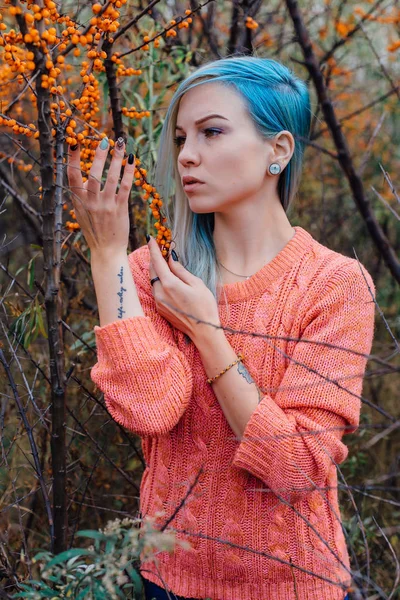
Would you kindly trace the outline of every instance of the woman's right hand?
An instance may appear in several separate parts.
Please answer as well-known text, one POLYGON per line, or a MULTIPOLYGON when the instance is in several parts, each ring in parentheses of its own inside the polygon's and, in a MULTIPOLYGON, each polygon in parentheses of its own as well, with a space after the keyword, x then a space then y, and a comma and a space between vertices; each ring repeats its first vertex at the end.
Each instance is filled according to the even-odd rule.
POLYGON ((104 149, 97 147, 87 181, 83 182, 81 173, 79 145, 75 152, 70 149, 70 153, 67 171, 68 182, 72 193, 71 197, 76 217, 92 254, 109 255, 127 251, 129 235, 129 224, 128 201, 135 169, 135 161, 130 165, 127 159, 118 194, 117 187, 120 176, 125 144, 120 147, 115 143, 113 156, 103 190, 100 189, 104 166, 108 153, 109 145, 104 149))

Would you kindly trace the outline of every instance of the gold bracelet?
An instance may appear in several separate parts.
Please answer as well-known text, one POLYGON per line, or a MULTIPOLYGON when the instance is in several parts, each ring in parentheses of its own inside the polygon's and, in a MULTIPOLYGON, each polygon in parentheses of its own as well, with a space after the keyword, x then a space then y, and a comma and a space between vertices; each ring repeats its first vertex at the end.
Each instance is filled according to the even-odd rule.
POLYGON ((244 356, 239 352, 237 356, 237 359, 229 365, 217 375, 215 377, 207 379, 207 383, 211 384, 212 383, 218 378, 231 368, 233 366, 239 362, 239 361, 244 360, 244 356))

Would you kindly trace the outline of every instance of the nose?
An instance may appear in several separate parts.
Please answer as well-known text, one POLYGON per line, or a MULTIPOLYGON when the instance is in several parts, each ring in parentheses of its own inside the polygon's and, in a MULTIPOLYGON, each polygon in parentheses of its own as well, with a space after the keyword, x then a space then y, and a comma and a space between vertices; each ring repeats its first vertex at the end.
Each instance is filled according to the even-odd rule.
POLYGON ((186 166, 188 164, 198 164, 200 160, 199 153, 195 147, 195 143, 189 143, 187 137, 180 149, 178 157, 178 161, 182 166, 186 166))

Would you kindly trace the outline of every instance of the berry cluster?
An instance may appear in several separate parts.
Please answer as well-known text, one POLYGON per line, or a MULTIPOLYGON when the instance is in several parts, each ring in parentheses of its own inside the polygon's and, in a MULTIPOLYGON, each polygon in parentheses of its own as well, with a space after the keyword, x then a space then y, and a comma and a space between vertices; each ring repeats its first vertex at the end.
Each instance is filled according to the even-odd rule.
MULTIPOLYGON (((81 147, 80 165, 84 183, 91 168, 97 145, 106 134, 99 134, 100 124, 99 120, 101 96, 98 81, 94 74, 105 72, 104 62, 108 54, 101 48, 103 39, 110 44, 114 43, 113 36, 120 27, 120 9, 128 0, 111 0, 103 5, 96 1, 91 7, 93 15, 85 28, 80 27, 68 14, 60 15, 54 0, 45 0, 39 5, 30 0, 23 6, 10 6, 12 0, 5 0, 10 14, 24 21, 25 27, 22 32, 7 28, 0 13, 0 46, 4 47, 4 67, 0 76, 1 81, 9 81, 13 79, 21 86, 26 82, 26 77, 31 77, 37 68, 40 59, 40 75, 36 84, 50 93, 50 117, 52 125, 51 133, 54 138, 62 125, 64 127, 66 143, 70 146, 80 143, 81 147), (82 50, 85 54, 80 66, 81 87, 78 93, 68 90, 74 79, 67 74, 75 68, 66 59, 66 53, 71 52, 73 56, 80 57, 82 50)), ((171 233, 166 224, 167 219, 161 213, 162 201, 155 188, 146 181, 146 170, 140 167, 140 162, 137 158, 134 185, 144 190, 143 201, 149 200, 157 232, 157 241, 164 256, 168 255, 171 242, 171 233)), ((175 37, 178 29, 188 29, 192 21, 193 10, 185 10, 185 16, 170 21, 163 31, 153 36, 144 34, 142 49, 148 51, 151 43, 158 48, 162 37, 175 37)), ((34 124, 25 125, 22 121, 22 107, 15 106, 16 119, 0 113, 0 126, 10 127, 13 133, 39 139, 39 131, 34 124)), ((117 66, 116 77, 142 75, 142 70, 124 66, 120 52, 113 52, 111 59, 117 66)), ((139 111, 134 106, 121 108, 123 116, 138 120, 150 116, 150 110, 139 111)), ((66 228, 72 231, 79 228, 74 211, 70 211, 72 220, 66 222, 66 228)), ((18 165, 19 170, 30 171, 34 166, 9 158, 18 165)), ((37 95, 28 91, 27 97, 37 110, 37 95)), ((110 153, 113 154, 114 141, 110 140, 110 153)), ((126 157, 121 164, 126 165, 126 157)), ((42 186, 39 190, 42 199, 42 186)), ((40 180, 35 176, 34 181, 40 180)))
MULTIPOLYGON (((24 161, 15 157, 8 156, 5 152, 0 152, 0 160, 2 163, 4 159, 8 164, 12 164, 16 166, 19 171, 28 172, 32 170, 33 166, 32 164, 28 164, 24 161)), ((35 176, 32 181, 39 181, 39 177, 35 176)))
MULTIPOLYGON (((189 26, 192 22, 192 18, 188 16, 188 18, 181 20, 178 24, 178 29, 188 28, 189 26)), ((176 37, 177 33, 175 29, 172 27, 170 27, 166 33, 166 37, 176 37)), ((177 20, 171 20, 170 23, 171 26, 174 26, 177 24, 177 20)), ((186 9, 185 14, 190 16, 191 12, 191 11, 186 9)))
MULTIPOLYGON (((147 175, 146 169, 140 168, 134 172, 135 180, 134 185, 138 187, 140 186, 146 192, 143 196, 143 200, 146 201, 150 198, 150 203, 149 205, 155 220, 154 227, 157 231, 156 240, 164 257, 168 258, 171 242, 172 232, 166 225, 167 220, 165 216, 162 215, 161 208, 163 206, 163 202, 155 187, 147 183, 145 176, 147 175)), ((140 164, 140 160, 136 158, 136 164, 140 164)))
POLYGON ((259 25, 258 24, 252 17, 248 16, 247 15, 245 22, 245 24, 246 28, 251 29, 257 29, 259 25))
POLYGON ((123 115, 133 119, 141 119, 144 117, 150 117, 150 111, 142 111, 138 112, 134 106, 130 108, 124 107, 121 109, 123 115))

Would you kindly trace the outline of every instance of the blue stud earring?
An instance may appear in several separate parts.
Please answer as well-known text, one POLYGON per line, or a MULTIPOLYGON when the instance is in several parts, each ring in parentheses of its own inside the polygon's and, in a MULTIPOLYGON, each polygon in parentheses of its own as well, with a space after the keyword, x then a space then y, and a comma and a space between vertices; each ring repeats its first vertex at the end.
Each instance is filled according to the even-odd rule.
POLYGON ((270 174, 275 175, 279 174, 281 171, 282 170, 280 165, 277 163, 273 163, 269 166, 269 170, 270 174))

